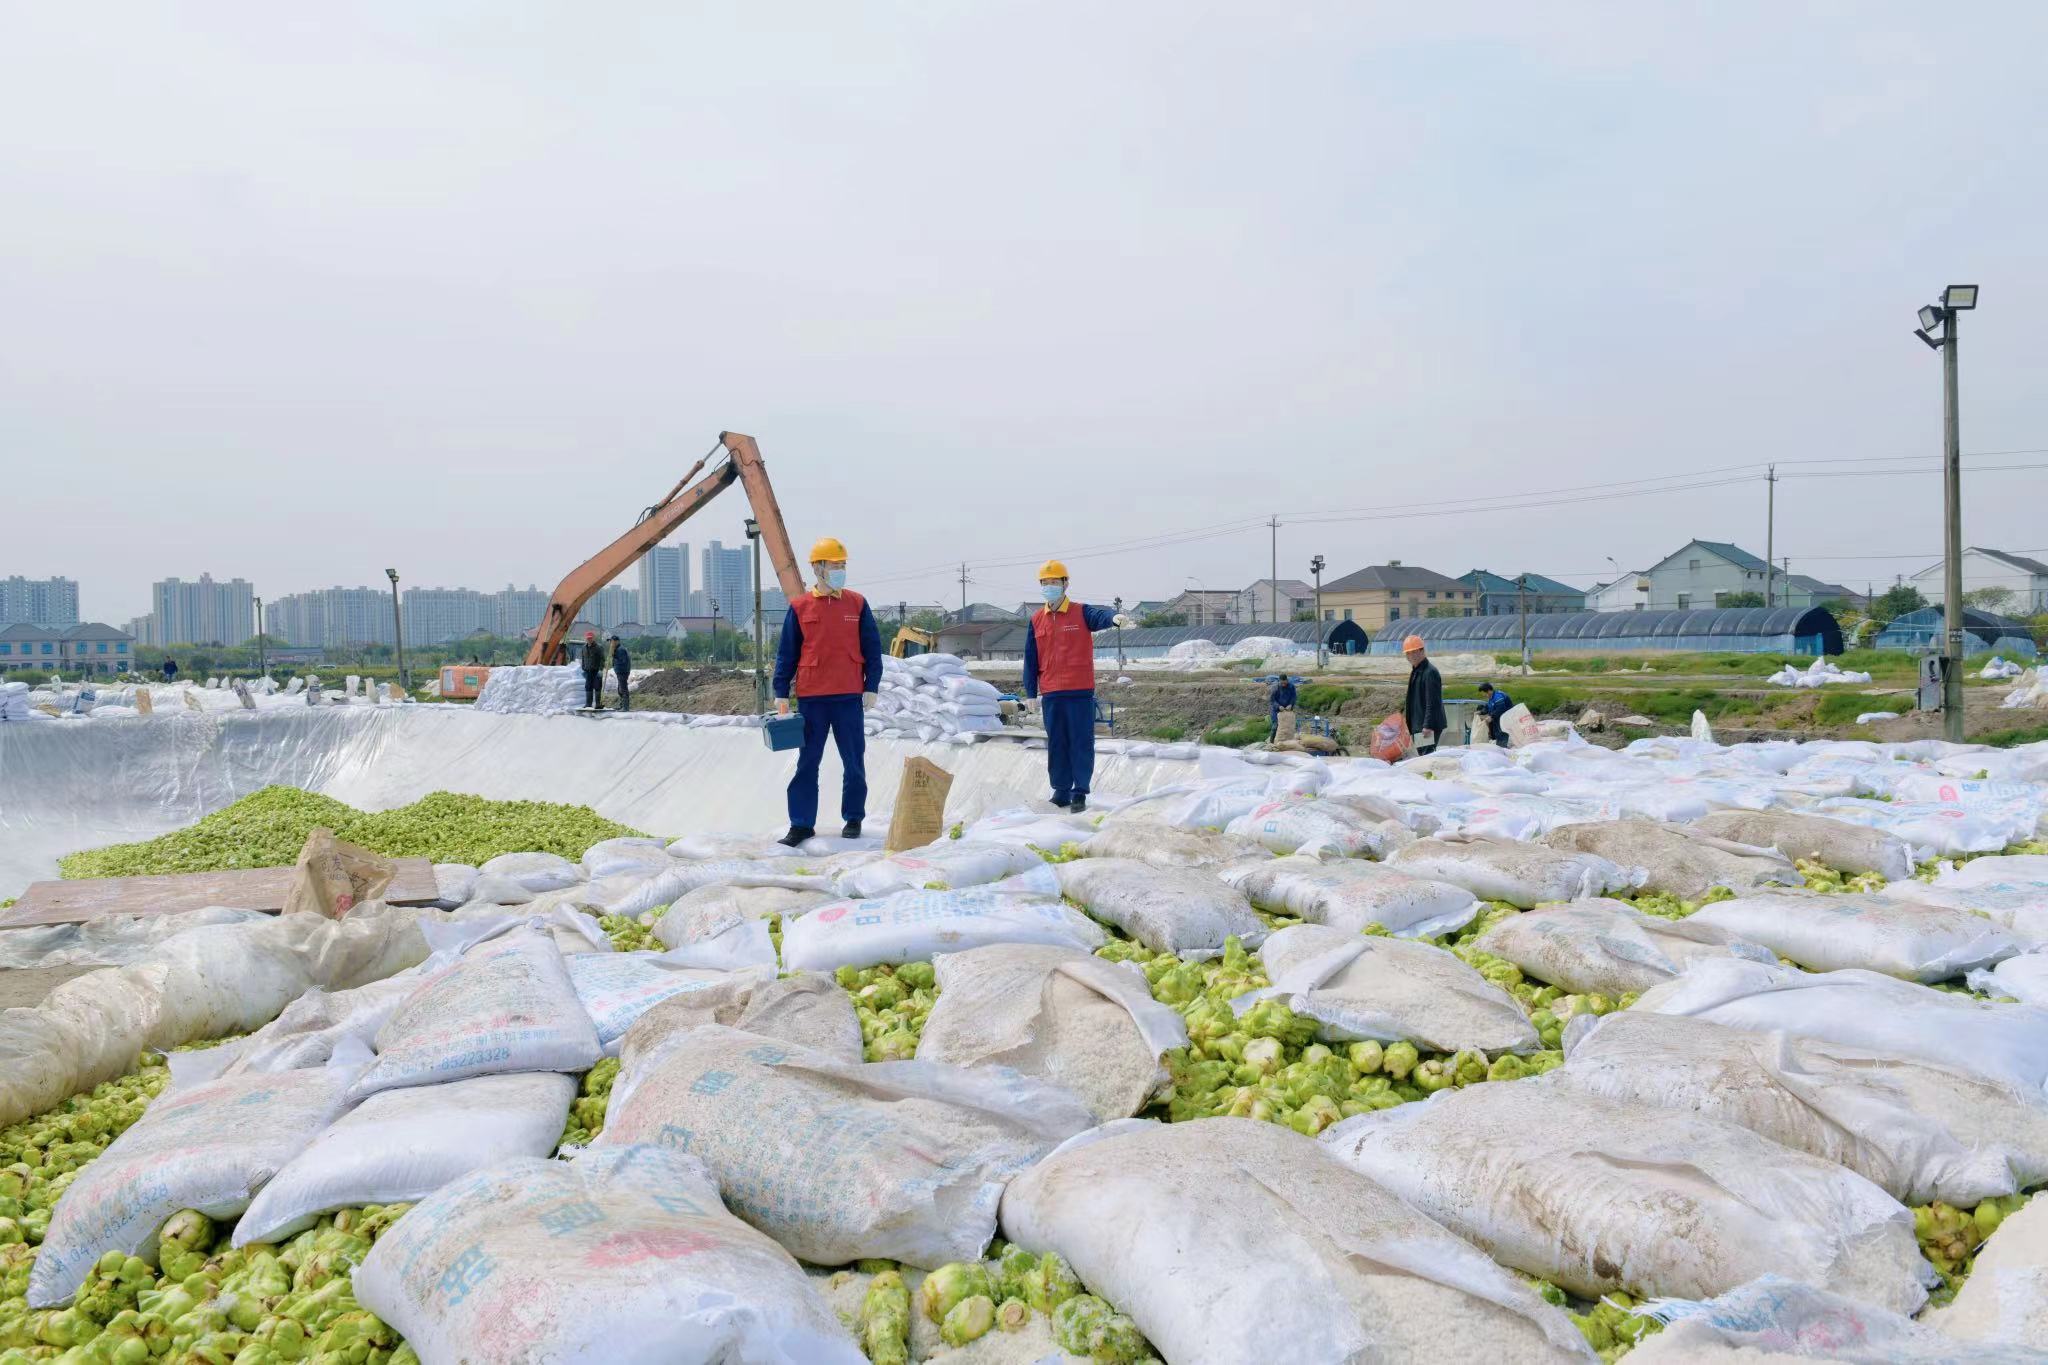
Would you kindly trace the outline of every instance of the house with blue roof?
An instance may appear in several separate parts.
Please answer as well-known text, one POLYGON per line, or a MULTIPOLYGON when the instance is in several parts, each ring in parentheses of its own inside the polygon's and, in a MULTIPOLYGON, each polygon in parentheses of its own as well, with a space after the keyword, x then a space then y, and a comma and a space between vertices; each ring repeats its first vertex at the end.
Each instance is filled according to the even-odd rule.
POLYGON ((1479 615, 1511 615, 1525 610, 1530 614, 1556 614, 1587 610, 1586 592, 1536 573, 1505 576, 1475 568, 1458 579, 1478 589, 1479 615))
MULTIPOLYGON (((1762 595, 1766 587, 1766 564, 1762 558, 1733 544, 1695 539, 1652 566, 1640 576, 1649 579, 1650 590, 1640 607, 1650 610, 1680 610, 1715 607, 1732 594, 1753 592, 1762 595)), ((1776 588, 1784 588, 1783 574, 1777 575, 1776 588)))

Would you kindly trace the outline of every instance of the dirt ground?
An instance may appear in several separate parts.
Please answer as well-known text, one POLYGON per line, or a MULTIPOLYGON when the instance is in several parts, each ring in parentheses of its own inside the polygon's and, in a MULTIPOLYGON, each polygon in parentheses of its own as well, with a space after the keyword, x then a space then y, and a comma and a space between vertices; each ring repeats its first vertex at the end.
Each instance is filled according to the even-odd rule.
POLYGON ((736 672, 714 667, 664 669, 634 687, 631 700, 636 709, 687 712, 698 714, 753 714, 756 710, 755 676, 750 672, 736 672))

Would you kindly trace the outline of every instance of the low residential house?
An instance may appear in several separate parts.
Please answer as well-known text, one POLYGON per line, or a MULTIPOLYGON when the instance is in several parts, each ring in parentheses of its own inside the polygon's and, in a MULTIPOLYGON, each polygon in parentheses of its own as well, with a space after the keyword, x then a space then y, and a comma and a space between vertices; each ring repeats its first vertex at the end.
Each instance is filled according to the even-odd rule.
POLYGON ((1312 586, 1299 580, 1267 578, 1255 581, 1235 595, 1233 620, 1238 624, 1285 623, 1293 621, 1298 613, 1312 613, 1315 605, 1315 593, 1312 586))
POLYGON ((1472 585, 1428 569, 1406 565, 1397 560, 1384 565, 1368 567, 1325 584, 1322 595, 1323 622, 1354 621, 1374 637, 1392 622, 1448 616, 1472 616, 1478 613, 1477 589, 1472 585))
MULTIPOLYGON (((1991 610, 2023 618, 2048 611, 2048 563, 2019 554, 1979 547, 1968 547, 1962 555, 1962 587, 1965 594, 2005 592, 2011 596, 1995 601, 1991 610)), ((1944 564, 1938 563, 1912 576, 1911 581, 1929 601, 1941 601, 1945 590, 1944 564)))
POLYGON ((17 623, 0 628, 0 672, 22 669, 94 676, 111 676, 129 672, 133 665, 134 635, 103 623, 91 622, 66 626, 46 627, 17 623))
POLYGON ((947 612, 945 618, 947 624, 967 623, 1014 622, 1020 619, 1017 613, 988 602, 975 602, 958 609, 947 612))
POLYGON ((1586 593, 1586 609, 1598 612, 1612 612, 1647 609, 1651 582, 1646 571, 1630 571, 1608 582, 1596 585, 1586 593))
POLYGON ((1587 593, 1539 574, 1530 573, 1506 576, 1475 568, 1460 577, 1460 581, 1478 589, 1478 615, 1556 614, 1587 610, 1587 593))
POLYGON ((1022 660, 1030 628, 1028 624, 1013 620, 1002 620, 950 622, 936 632, 936 652, 956 655, 964 659, 989 660, 1022 660))
POLYGON ((1680 610, 1721 606, 1724 598, 1741 593, 1765 594, 1767 565, 1763 559, 1731 543, 1694 540, 1644 571, 1651 584, 1646 605, 1650 610, 1680 610))
POLYGON ((1781 573, 1775 577, 1773 596, 1778 605, 1802 608, 1837 602, 1850 607, 1861 607, 1867 604, 1867 596, 1844 585, 1831 583, 1803 574, 1787 574, 1781 573))
POLYGON ((1237 592, 1230 590, 1213 590, 1202 589, 1185 591, 1161 605, 1160 614, 1182 617, 1187 626, 1194 627, 1236 624, 1234 614, 1237 592))
POLYGON ((693 635, 710 635, 717 631, 731 629, 730 623, 717 614, 681 615, 671 618, 663 632, 666 638, 672 641, 679 641, 693 635))

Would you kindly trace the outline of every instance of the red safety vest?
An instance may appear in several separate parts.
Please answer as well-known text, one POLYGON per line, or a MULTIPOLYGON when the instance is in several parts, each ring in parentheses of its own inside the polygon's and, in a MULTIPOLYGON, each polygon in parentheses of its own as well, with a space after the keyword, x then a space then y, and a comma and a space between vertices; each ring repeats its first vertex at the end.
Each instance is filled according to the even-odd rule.
POLYGON ((1093 690, 1095 686, 1093 637, 1087 626, 1082 605, 1069 599, 1065 613, 1042 607, 1032 617, 1031 624, 1035 639, 1038 661, 1037 687, 1040 693, 1093 690))
POLYGON ((845 589, 837 597, 806 593, 791 604, 801 631, 801 646, 793 691, 798 698, 858 694, 863 691, 865 669, 860 637, 860 618, 866 602, 860 594, 845 589))

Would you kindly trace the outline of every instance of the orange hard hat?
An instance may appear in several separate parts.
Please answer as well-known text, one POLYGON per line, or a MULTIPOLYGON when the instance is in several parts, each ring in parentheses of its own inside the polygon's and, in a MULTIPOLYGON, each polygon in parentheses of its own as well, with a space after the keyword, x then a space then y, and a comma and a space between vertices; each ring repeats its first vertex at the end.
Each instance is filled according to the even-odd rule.
POLYGON ((1402 649, 1404 653, 1425 649, 1425 643, 1419 635, 1410 634, 1403 640, 1402 649))

